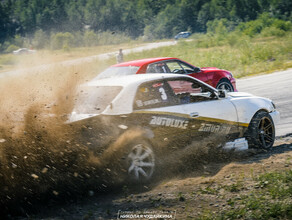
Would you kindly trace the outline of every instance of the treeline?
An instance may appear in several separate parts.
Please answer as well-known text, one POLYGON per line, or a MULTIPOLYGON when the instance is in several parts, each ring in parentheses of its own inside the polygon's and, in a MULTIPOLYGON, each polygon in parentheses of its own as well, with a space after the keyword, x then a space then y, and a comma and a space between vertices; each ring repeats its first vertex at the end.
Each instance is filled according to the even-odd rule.
POLYGON ((148 40, 166 38, 171 38, 180 31, 201 32, 206 32, 208 27, 208 22, 218 20, 224 19, 228 21, 228 29, 231 30, 243 22, 247 22, 257 19, 260 14, 266 13, 271 18, 287 21, 292 21, 292 0, 170 0, 53 0, 49 1, 45 0, 2 0, 0 3, 0 49, 5 50, 9 45, 14 44, 20 46, 19 44, 32 44, 31 39, 35 39, 40 42, 33 42, 34 47, 41 48, 48 44, 45 42, 55 39, 55 43, 49 45, 53 48, 59 48, 61 44, 70 47, 73 41, 75 46, 85 46, 92 44, 112 43, 116 40, 122 41, 130 38, 135 39, 143 36, 143 40, 148 40))

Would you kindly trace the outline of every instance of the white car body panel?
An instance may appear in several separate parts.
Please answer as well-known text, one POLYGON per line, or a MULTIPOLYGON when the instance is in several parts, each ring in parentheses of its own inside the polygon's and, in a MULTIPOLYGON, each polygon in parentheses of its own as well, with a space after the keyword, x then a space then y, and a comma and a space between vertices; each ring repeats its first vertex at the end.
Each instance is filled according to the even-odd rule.
POLYGON ((279 116, 276 116, 277 115, 279 115, 273 106, 271 100, 265 98, 254 96, 250 94, 237 92, 237 94, 235 93, 229 93, 229 95, 228 99, 233 103, 237 110, 238 114, 238 118, 239 122, 244 123, 250 123, 250 122, 252 118, 255 114, 257 111, 262 110, 266 111, 270 113, 274 112, 273 115, 277 117, 275 117, 274 123, 276 124, 279 120, 279 116))
MULTIPOLYGON (((236 122, 243 126, 247 127, 256 112, 260 110, 264 110, 270 113, 276 124, 279 119, 279 113, 275 110, 271 100, 265 98, 254 96, 248 93, 232 92, 225 98, 220 98, 216 100, 194 103, 184 104, 172 106, 148 109, 146 111, 160 112, 180 113, 192 117, 197 114, 200 117, 217 119, 232 122, 236 122)), ((132 75, 123 77, 89 81, 85 86, 123 86, 122 90, 106 108, 101 114, 106 115, 117 115, 133 113, 133 102, 138 86, 145 82, 167 78, 172 78, 183 77, 195 80, 191 77, 174 74, 142 74, 140 75, 132 75)), ((70 122, 95 116, 97 116, 92 114, 84 115, 79 116, 73 113, 69 120, 70 122)), ((212 87, 199 80, 196 80, 211 88, 215 91, 212 87)), ((142 112, 140 110, 135 112, 142 112)))
POLYGON ((192 116, 194 113, 196 117, 201 117, 213 119, 218 119, 231 122, 238 122, 236 110, 231 102, 227 99, 217 99, 219 100, 215 100, 203 102, 199 102, 186 104, 182 106, 185 112, 191 116, 192 116), (228 114, 225 113, 228 112, 228 114))

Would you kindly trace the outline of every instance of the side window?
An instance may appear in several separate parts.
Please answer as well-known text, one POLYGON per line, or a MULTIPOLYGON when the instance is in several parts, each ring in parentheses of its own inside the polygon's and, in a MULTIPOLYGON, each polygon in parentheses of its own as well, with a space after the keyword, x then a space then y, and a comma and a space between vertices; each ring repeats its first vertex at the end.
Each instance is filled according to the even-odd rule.
POLYGON ((146 73, 168 73, 170 72, 167 66, 164 62, 161 62, 157 63, 149 64, 147 68, 146 73))
POLYGON ((168 83, 173 91, 175 96, 179 101, 180 104, 184 104, 203 101, 214 100, 216 97, 211 89, 206 86, 205 85, 195 81, 185 80, 169 80, 168 83))
POLYGON ((169 61, 165 64, 167 64, 168 68, 169 69, 171 73, 184 74, 192 73, 195 72, 194 68, 193 67, 186 64, 182 62, 178 61, 169 61))
POLYGON ((134 102, 134 110, 162 107, 178 104, 179 100, 177 98, 174 94, 172 90, 166 82, 162 81, 155 81, 157 82, 145 83, 140 85, 136 93, 136 96, 134 102))
POLYGON ((181 65, 176 61, 170 61, 166 63, 168 64, 167 65, 171 73, 184 74, 185 72, 181 65))
POLYGON ((195 72, 194 68, 182 62, 180 62, 181 67, 182 66, 186 73, 191 73, 195 72))

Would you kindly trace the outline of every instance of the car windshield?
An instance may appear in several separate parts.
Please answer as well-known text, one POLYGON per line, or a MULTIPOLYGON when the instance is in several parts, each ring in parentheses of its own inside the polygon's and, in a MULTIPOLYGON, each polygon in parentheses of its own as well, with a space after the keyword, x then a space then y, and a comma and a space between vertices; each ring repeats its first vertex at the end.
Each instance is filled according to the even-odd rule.
POLYGON ((122 88, 121 86, 89 86, 87 87, 81 87, 77 95, 75 107, 73 111, 77 113, 78 114, 98 114, 103 112, 106 108, 120 92, 122 88))
POLYGON ((110 67, 105 70, 98 75, 95 79, 99 79, 110 78, 118 76, 123 76, 136 74, 139 68, 138 66, 123 66, 119 67, 110 67))

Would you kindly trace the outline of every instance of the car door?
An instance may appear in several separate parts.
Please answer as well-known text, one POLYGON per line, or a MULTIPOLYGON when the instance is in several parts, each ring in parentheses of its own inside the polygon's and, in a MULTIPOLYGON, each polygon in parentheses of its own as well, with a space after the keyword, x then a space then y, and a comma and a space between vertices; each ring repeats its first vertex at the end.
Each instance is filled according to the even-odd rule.
POLYGON ((197 140, 201 140, 207 137, 211 136, 215 136, 228 137, 234 135, 239 132, 238 129, 238 121, 236 109, 235 107, 228 98, 218 98, 213 89, 202 83, 198 81, 190 79, 180 79, 176 80, 168 80, 168 83, 174 92, 177 97, 180 97, 181 106, 185 114, 189 116, 190 129, 191 133, 190 135, 197 140), (178 89, 178 84, 180 86, 178 89))
POLYGON ((133 112, 137 121, 145 127, 150 129, 154 134, 155 138, 158 142, 162 144, 166 141, 172 143, 172 147, 182 145, 182 143, 186 144, 191 141, 190 135, 189 124, 189 115, 187 115, 179 102, 179 98, 174 95, 173 91, 167 83, 163 80, 159 80, 141 84, 138 88, 134 101, 133 112))

